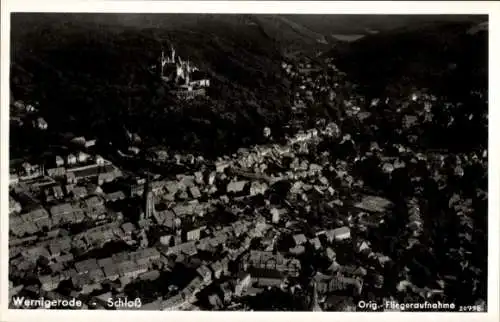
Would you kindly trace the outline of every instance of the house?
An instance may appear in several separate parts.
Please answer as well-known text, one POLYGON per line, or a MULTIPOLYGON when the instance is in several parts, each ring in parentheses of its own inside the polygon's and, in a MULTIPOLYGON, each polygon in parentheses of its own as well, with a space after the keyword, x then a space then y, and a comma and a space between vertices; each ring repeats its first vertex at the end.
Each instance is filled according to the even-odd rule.
POLYGON ((35 225, 40 228, 44 227, 50 228, 51 226, 51 221, 49 217, 49 214, 44 208, 40 207, 27 213, 20 215, 20 216, 25 223, 30 223, 35 225))
POLYGON ((171 246, 172 244, 173 239, 173 235, 165 235, 160 237, 160 243, 165 246, 171 246))
POLYGON ((208 296, 208 301, 212 307, 216 309, 220 309, 223 305, 222 301, 218 295, 216 294, 212 294, 208 296))
POLYGON ((19 176, 16 174, 11 174, 13 173, 9 174, 9 186, 13 186, 18 184, 19 182, 19 176))
POLYGON ((251 274, 247 273, 243 273, 238 276, 235 287, 235 295, 237 296, 241 296, 247 288, 251 285, 252 281, 252 277, 251 274))
POLYGON ((294 235, 293 238, 297 246, 305 244, 308 240, 304 234, 296 234, 298 235, 294 235))
POLYGON ((226 303, 229 303, 231 300, 233 293, 232 288, 229 282, 225 282, 221 284, 219 288, 222 296, 222 300, 226 303))
POLYGON ((85 145, 86 140, 85 137, 81 136, 77 137, 72 138, 70 142, 77 145, 83 145, 81 146, 85 145))
POLYGON ((113 257, 107 257, 97 260, 97 262, 98 266, 102 268, 108 266, 113 266, 115 263, 112 258, 113 257))
POLYGON ((294 255, 300 255, 304 253, 306 249, 305 248, 303 245, 299 245, 292 248, 290 248, 289 252, 294 255))
POLYGON ((56 155, 55 160, 56 167, 63 167, 64 165, 64 161, 62 157, 61 156, 57 156, 56 155))
POLYGON ((88 273, 90 271, 94 270, 99 269, 99 267, 96 259, 95 258, 91 258, 83 261, 77 262, 74 264, 76 271, 80 274, 88 273))
POLYGON ((85 187, 78 186, 73 188, 72 193, 74 198, 79 199, 85 198, 87 195, 87 191, 85 187))
POLYGON ((172 209, 175 214, 176 215, 180 217, 186 216, 189 215, 193 215, 194 211, 194 208, 195 204, 191 203, 184 203, 186 204, 181 204, 177 205, 172 209))
POLYGON ((379 253, 374 254, 383 268, 386 263, 391 261, 390 257, 379 253))
POLYGON ((78 162, 83 163, 87 161, 89 157, 89 155, 85 153, 80 151, 77 156, 77 158, 78 162))
POLYGON ((256 284, 257 287, 265 288, 272 287, 280 287, 284 280, 284 273, 273 269, 259 268, 252 268, 249 272, 252 278, 252 282, 256 284))
POLYGON ((96 164, 99 165, 104 165, 105 162, 104 161, 103 157, 99 155, 96 155, 95 160, 96 164))
POLYGON ((103 272, 106 279, 113 281, 118 279, 120 275, 120 273, 118 268, 114 263, 112 264, 105 264, 102 269, 103 269, 103 272))
POLYGON ((210 269, 212 270, 214 278, 217 279, 219 279, 223 273, 223 266, 220 261, 216 261, 210 265, 210 269))
POLYGON ((22 208, 20 203, 16 201, 10 196, 9 197, 9 214, 12 214, 21 212, 22 208))
POLYGON ((212 277, 212 273, 208 267, 204 265, 202 265, 196 270, 202 279, 204 283, 208 283, 211 281, 212 277))
POLYGON ((187 239, 188 241, 199 240, 200 238, 201 228, 197 228, 186 232, 187 239))
POLYGON ((99 283, 105 280, 105 275, 102 269, 100 268, 96 268, 94 269, 89 271, 88 273, 89 277, 93 282, 98 283, 99 283))
POLYGON ((187 299, 183 293, 180 293, 176 295, 167 299, 167 300, 163 301, 161 305, 163 311, 179 310, 180 309, 187 303, 187 299))
POLYGON ((180 223, 180 218, 177 218, 175 214, 172 210, 168 210, 161 211, 157 211, 153 214, 154 218, 159 225, 163 225, 169 228, 173 229, 180 226, 181 222, 180 223))
POLYGON ((124 192, 122 191, 117 191, 105 195, 104 198, 106 202, 115 202, 119 200, 124 200, 126 197, 124 192))
POLYGON ((54 178, 64 177, 66 174, 66 168, 62 167, 57 167, 55 168, 51 168, 46 170, 49 177, 54 178))
POLYGON ((133 262, 133 261, 128 260, 126 261, 120 262, 118 265, 118 271, 121 277, 124 277, 133 279, 137 278, 140 274, 147 272, 148 268, 146 265, 141 265, 133 262))
POLYGON ((253 196, 261 194, 265 194, 268 188, 268 185, 264 183, 256 182, 258 181, 253 181, 250 186, 250 195, 253 196))
POLYGON ((59 243, 52 243, 48 245, 49 255, 50 253, 49 259, 54 259, 60 256, 61 254, 61 247, 59 243))
POLYGON ((311 164, 309 165, 309 169, 308 171, 309 175, 315 175, 319 174, 322 170, 322 167, 320 165, 316 164, 311 164))
POLYGON ((311 240, 310 241, 310 242, 316 250, 318 250, 322 248, 322 245, 320 239, 317 237, 311 240))
POLYGON ((161 299, 159 299, 152 302, 146 303, 142 305, 141 304, 140 310, 151 311, 161 311, 162 309, 162 303, 161 299))
MULTIPOLYGON (((66 264, 64 263, 72 262, 74 258, 74 255, 70 253, 62 255, 56 258, 56 262, 66 264)), ((64 250, 66 248, 69 250, 69 249, 71 246, 70 244, 69 247, 65 247, 63 245, 59 245, 60 248, 64 250)))
POLYGON ((227 186, 227 192, 230 193, 239 193, 243 191, 247 183, 247 181, 232 181, 234 182, 230 182, 227 186))
POLYGON ((197 276, 193 278, 189 284, 180 292, 184 294, 187 299, 193 299, 193 298, 201 289, 203 282, 201 278, 197 276))
POLYGON ((218 173, 223 173, 226 168, 230 167, 230 162, 229 162, 225 160, 220 160, 215 163, 216 171, 218 173))
POLYGON ((158 279, 160 275, 160 272, 157 270, 153 270, 142 274, 139 277, 139 279, 143 281, 154 281, 158 279))
POLYGON ((78 276, 78 272, 75 269, 71 268, 69 269, 67 269, 61 272, 61 279, 64 280, 71 280, 75 277, 78 276))
POLYGON ((361 277, 366 276, 367 272, 367 270, 362 267, 358 267, 353 265, 344 265, 339 267, 337 271, 337 272, 343 276, 352 277, 361 277))
POLYGON ((93 196, 85 200, 84 201, 85 207, 90 210, 92 209, 96 209, 100 208, 104 206, 104 201, 100 198, 97 196, 93 196))
POLYGON ((64 265, 62 263, 56 262, 55 263, 49 264, 49 267, 53 274, 54 273, 61 273, 64 269, 64 265))
POLYGON ((161 255, 159 251, 156 249, 151 247, 149 248, 141 249, 136 251, 129 254, 129 259, 135 262, 140 265, 146 265, 148 266, 154 262, 159 260, 161 255))
POLYGON ((175 195, 180 189, 181 188, 179 183, 176 181, 166 181, 164 185, 164 187, 168 195, 175 195))
POLYGON ((198 251, 197 252, 196 244, 193 242, 186 242, 188 243, 182 244, 183 246, 181 251, 184 255, 188 256, 192 256, 196 255, 198 251))
POLYGON ((53 188, 53 194, 56 199, 63 199, 64 197, 64 193, 61 187, 62 186, 56 186, 54 187, 53 188))
POLYGON ((87 140, 84 145, 86 149, 87 148, 95 146, 97 140, 95 139, 89 139, 91 140, 87 140))
POLYGON ((42 289, 45 291, 51 291, 57 288, 61 280, 61 279, 60 275, 46 275, 38 277, 41 284, 42 289))
POLYGON ((343 291, 348 289, 353 288, 355 294, 357 295, 361 294, 362 288, 362 283, 358 279, 345 277, 341 276, 330 276, 318 273, 313 279, 317 286, 317 290, 318 294, 325 294, 338 291, 343 291))
POLYGON ((351 235, 349 227, 344 226, 344 227, 337 228, 333 230, 334 239, 337 241, 348 239, 352 236, 351 235))
POLYGON ((69 154, 67 157, 67 164, 70 165, 75 165, 77 163, 77 159, 75 155, 73 154, 69 154))
POLYGON ((357 251, 361 253, 362 252, 371 250, 370 249, 370 243, 367 241, 359 241, 356 246, 357 247, 357 251))
POLYGON ((390 207, 394 204, 393 203, 387 199, 375 196, 365 196, 361 201, 361 202, 355 204, 354 207, 358 208, 365 211, 377 213, 378 212, 384 212, 390 207))
POLYGON ((72 279, 74 287, 81 288, 80 294, 89 294, 95 291, 103 289, 100 283, 96 282, 95 282, 90 278, 88 274, 83 274, 85 275, 80 275, 72 279))
POLYGON ((195 176, 191 175, 178 174, 176 177, 181 188, 184 190, 191 187, 195 186, 195 176))
POLYGON ((342 228, 338 228, 326 231, 326 233, 325 234, 329 242, 330 242, 334 241, 332 240, 339 241, 350 238, 350 229, 347 227, 340 227, 342 228))
POLYGON ((194 173, 195 183, 199 185, 203 185, 204 183, 204 176, 203 172, 199 171, 198 171, 194 173))
POLYGON ((37 120, 37 127, 42 130, 46 130, 48 128, 48 124, 47 123, 43 118, 39 117, 37 120))
POLYGON ((137 147, 135 146, 131 146, 128 148, 128 152, 130 152, 132 154, 137 155, 139 154, 141 150, 137 147))
POLYGON ((272 221, 273 223, 277 223, 280 221, 281 217, 287 213, 287 210, 284 208, 279 208, 281 209, 275 208, 273 207, 270 212, 272 217, 272 221))
POLYGON ((326 254, 329 259, 333 261, 334 260, 336 259, 336 254, 334 250, 332 248, 328 247, 326 250, 326 254))
POLYGON ((251 268, 267 269, 274 270, 294 276, 298 276, 299 271, 301 266, 299 260, 286 258, 280 254, 275 254, 271 252, 263 251, 251 250, 249 254, 242 260, 244 269, 247 270, 251 268))
POLYGON ((194 186, 193 186, 189 188, 190 193, 192 197, 192 198, 197 199, 201 197, 201 193, 198 187, 194 186))

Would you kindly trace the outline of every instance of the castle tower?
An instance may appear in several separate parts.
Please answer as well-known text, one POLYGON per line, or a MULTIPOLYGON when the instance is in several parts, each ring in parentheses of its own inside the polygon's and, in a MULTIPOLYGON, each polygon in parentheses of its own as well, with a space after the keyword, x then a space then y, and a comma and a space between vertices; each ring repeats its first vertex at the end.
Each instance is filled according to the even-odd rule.
POLYGON ((190 83, 190 73, 191 73, 190 69, 189 60, 188 60, 186 65, 185 72, 185 79, 186 85, 189 85, 190 83))
POLYGON ((165 56, 165 52, 163 48, 163 46, 161 52, 161 57, 159 58, 158 69, 158 74, 160 77, 160 78, 164 76, 164 71, 165 65, 166 65, 168 61, 168 57, 165 56))
POLYGON ((318 302, 317 287, 317 286, 316 282, 313 282, 312 288, 313 286, 311 305, 310 304, 311 311, 322 311, 322 310, 318 302))

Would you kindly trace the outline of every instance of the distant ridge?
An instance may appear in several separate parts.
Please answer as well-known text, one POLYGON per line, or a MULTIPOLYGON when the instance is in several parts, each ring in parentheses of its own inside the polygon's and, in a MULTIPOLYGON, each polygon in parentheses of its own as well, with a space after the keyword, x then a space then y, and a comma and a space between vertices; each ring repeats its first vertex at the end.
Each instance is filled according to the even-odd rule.
POLYGON ((487 31, 489 28, 489 22, 487 21, 483 22, 478 24, 479 25, 474 26, 467 30, 467 33, 470 34, 475 34, 481 31, 487 31))

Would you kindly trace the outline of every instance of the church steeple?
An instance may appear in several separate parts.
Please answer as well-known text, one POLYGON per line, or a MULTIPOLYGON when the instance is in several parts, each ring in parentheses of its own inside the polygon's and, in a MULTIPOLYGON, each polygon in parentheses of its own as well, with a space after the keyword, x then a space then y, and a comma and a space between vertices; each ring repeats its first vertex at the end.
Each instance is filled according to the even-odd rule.
POLYGON ((322 311, 322 310, 318 302, 317 287, 317 285, 315 281, 314 280, 312 287, 312 295, 311 306, 310 304, 311 311, 322 311))
POLYGON ((145 203, 143 213, 143 219, 150 219, 153 215, 155 211, 154 198, 150 178, 150 174, 148 173, 144 188, 144 201, 145 203))

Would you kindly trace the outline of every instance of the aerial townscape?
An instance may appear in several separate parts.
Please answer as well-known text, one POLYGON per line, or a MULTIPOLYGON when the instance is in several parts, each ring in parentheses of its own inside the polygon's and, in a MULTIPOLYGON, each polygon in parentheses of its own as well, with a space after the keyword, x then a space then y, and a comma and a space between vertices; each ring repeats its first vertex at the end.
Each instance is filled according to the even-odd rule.
POLYGON ((406 29, 388 28, 391 19, 361 23, 352 40, 345 40, 329 25, 303 17, 215 16, 197 18, 191 27, 189 17, 167 19, 168 36, 160 38, 153 28, 138 18, 123 26, 97 14, 66 16, 35 14, 13 14, 11 80, 9 215, 9 284, 10 308, 137 310, 296 311, 455 311, 464 306, 475 312, 487 310, 488 97, 486 56, 480 56, 487 47, 487 18, 476 15, 465 21, 430 24, 429 30, 412 29, 411 16, 406 29), (431 34, 448 44, 433 62, 418 36, 431 34), (396 76, 383 76, 402 64, 409 64, 396 76), (424 306, 401 307, 406 303, 428 303, 424 306), (410 55, 393 63, 391 55, 410 55), (44 26, 27 32, 27 24, 44 26), (417 49, 400 49, 416 42, 417 49))

